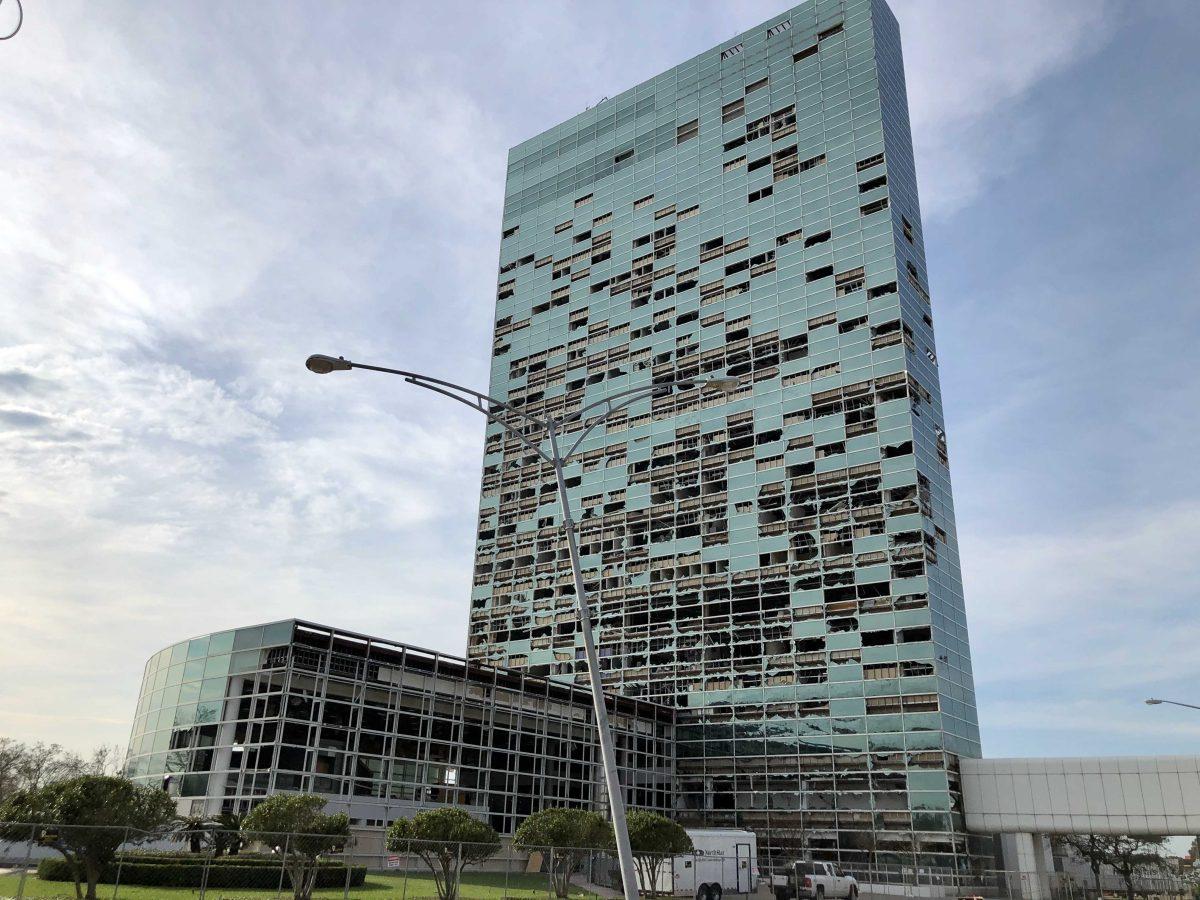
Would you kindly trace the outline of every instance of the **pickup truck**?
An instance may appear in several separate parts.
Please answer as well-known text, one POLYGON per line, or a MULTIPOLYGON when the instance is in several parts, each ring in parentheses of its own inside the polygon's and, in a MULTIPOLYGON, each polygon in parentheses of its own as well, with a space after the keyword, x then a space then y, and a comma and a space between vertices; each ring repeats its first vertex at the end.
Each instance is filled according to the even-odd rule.
POLYGON ((839 898, 858 899, 859 889, 856 879, 843 873, 839 867, 831 863, 798 861, 785 873, 773 875, 771 881, 775 900, 833 900, 839 898))

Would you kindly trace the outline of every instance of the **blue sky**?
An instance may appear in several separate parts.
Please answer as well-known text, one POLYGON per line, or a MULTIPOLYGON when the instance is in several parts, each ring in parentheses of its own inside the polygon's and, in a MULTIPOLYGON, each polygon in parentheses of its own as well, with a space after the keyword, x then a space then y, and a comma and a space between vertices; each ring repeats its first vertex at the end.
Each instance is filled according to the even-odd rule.
MULTIPOLYGON (((86 747, 125 740, 144 658, 179 637, 295 615, 458 653, 464 646, 483 423, 391 378, 314 378, 302 368, 309 352, 333 352, 485 385, 507 147, 780 11, 780 3, 281 4, 28 4, 23 31, 0 49, 0 612, 0 734, 86 747)), ((1196 752, 1200 713, 1140 703, 1151 694, 1200 703, 1198 436, 1200 168, 1200 19, 1189 1, 1024 0, 990 4, 897 0, 906 62, 985 753, 989 756, 1196 752)))

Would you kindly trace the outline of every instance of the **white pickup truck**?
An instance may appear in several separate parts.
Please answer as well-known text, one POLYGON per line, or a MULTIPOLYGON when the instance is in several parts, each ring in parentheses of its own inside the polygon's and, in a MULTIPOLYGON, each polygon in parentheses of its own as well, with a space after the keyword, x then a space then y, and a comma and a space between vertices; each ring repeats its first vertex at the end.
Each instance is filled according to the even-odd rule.
POLYGON ((845 875, 837 865, 824 862, 797 861, 785 874, 774 874, 771 879, 772 889, 776 900, 833 900, 839 898, 857 899, 859 891, 858 883, 854 877, 845 875))

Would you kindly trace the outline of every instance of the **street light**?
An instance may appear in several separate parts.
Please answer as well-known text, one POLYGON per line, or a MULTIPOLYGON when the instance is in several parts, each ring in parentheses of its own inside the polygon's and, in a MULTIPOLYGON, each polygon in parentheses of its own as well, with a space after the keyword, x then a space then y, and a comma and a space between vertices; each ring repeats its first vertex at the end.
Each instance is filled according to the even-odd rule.
POLYGON ((727 376, 669 379, 621 391, 591 403, 566 416, 541 418, 474 390, 412 372, 351 362, 343 358, 317 354, 307 358, 306 367, 317 375, 357 368, 399 375, 410 383, 449 397, 477 410, 554 468, 576 595, 610 810, 614 828, 625 900, 638 900, 637 880, 625 817, 625 806, 617 769, 614 745, 608 719, 577 542, 576 525, 571 516, 563 467, 592 431, 615 413, 642 399, 669 395, 673 391, 699 388, 711 393, 733 394, 740 387, 739 379, 727 376), (563 453, 559 446, 567 427, 576 423, 583 429, 563 453))
POLYGON ((1156 698, 1149 698, 1144 701, 1147 705, 1156 705, 1167 704, 1200 710, 1200 705, 1196 705, 1175 701, 1156 698))

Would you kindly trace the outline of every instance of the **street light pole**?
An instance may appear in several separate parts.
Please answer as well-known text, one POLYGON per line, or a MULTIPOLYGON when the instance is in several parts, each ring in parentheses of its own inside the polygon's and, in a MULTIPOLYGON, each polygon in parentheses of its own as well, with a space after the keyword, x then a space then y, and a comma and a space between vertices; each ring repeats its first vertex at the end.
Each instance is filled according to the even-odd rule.
POLYGON ((351 362, 340 357, 313 355, 306 362, 307 369, 319 374, 358 368, 399 375, 410 383, 450 397, 481 412, 553 467, 571 566, 606 786, 625 900, 638 900, 637 877, 627 829, 625 803, 618 772, 614 742, 608 717, 592 626, 591 607, 587 597, 578 548, 576 526, 571 514, 564 472, 565 465, 592 430, 618 411, 641 399, 663 396, 677 388, 686 390, 698 387, 729 394, 739 387, 738 379, 724 376, 667 380, 619 392, 584 406, 568 416, 542 419, 483 394, 448 382, 405 371, 351 362), (559 446, 566 426, 575 422, 581 423, 582 432, 563 453, 559 446), (526 430, 509 421, 510 416, 534 427, 534 441, 526 430), (543 439, 549 444, 549 454, 539 445, 543 439))
POLYGON ((1149 698, 1144 701, 1147 705, 1154 705, 1167 704, 1179 706, 1187 708, 1200 710, 1200 705, 1196 705, 1175 701, 1156 698, 1149 698))

